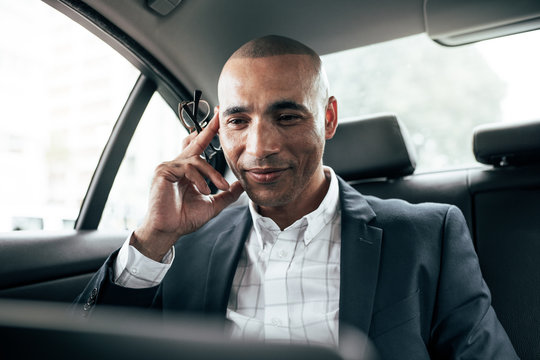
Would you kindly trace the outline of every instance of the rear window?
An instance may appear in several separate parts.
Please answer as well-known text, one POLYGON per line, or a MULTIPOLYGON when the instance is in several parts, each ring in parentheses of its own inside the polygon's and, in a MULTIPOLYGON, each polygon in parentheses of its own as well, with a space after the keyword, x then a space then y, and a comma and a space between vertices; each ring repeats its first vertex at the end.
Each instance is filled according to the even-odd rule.
POLYGON ((503 121, 508 122, 540 119, 540 107, 537 102, 540 97, 540 30, 459 47, 443 47, 432 41, 424 34, 323 56, 323 60, 330 82, 331 92, 338 100, 338 107, 341 121, 358 116, 384 112, 396 113, 408 129, 417 152, 417 172, 421 172, 476 165, 472 150, 472 134, 475 126, 486 123, 503 121))

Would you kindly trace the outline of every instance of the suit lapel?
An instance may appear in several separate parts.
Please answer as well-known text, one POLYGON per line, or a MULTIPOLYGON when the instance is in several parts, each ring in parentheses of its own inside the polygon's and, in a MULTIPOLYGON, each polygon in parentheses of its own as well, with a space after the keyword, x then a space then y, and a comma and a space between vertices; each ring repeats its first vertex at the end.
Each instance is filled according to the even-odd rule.
POLYGON ((247 206, 245 210, 240 213, 235 221, 232 221, 229 227, 219 234, 214 244, 210 258, 209 267, 204 294, 204 307, 207 312, 216 312, 225 314, 232 283, 242 249, 252 226, 252 219, 247 206))
MULTIPOLYGON (((371 322, 374 298, 377 285, 382 235, 382 229, 367 224, 376 216, 365 198, 345 182, 339 178, 341 210, 342 211, 341 254, 340 312, 340 324, 347 324, 358 328, 368 335, 371 322)), ((340 325, 340 335, 344 329, 340 325)))

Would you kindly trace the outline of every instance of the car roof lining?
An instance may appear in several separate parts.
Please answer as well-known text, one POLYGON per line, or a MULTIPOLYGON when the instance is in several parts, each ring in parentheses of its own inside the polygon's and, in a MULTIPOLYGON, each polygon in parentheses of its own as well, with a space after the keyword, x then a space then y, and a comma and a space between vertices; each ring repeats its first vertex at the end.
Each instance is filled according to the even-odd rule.
MULTIPOLYGON (((321 55, 426 32, 439 44, 452 45, 480 40, 484 37, 500 36, 520 29, 508 25, 522 20, 526 13, 534 17, 540 12, 540 2, 535 3, 525 0, 517 0, 509 4, 504 0, 458 0, 336 0, 331 2, 320 0, 297 0, 285 3, 267 0, 258 1, 242 0, 215 1, 211 0, 184 0, 168 15, 162 16, 148 7, 146 0, 84 0, 85 3, 111 22, 151 54, 179 81, 189 90, 203 89, 205 98, 212 104, 217 104, 217 82, 221 68, 229 55, 243 43, 253 38, 269 34, 289 36, 307 44, 321 55), (469 36, 468 32, 478 31, 478 26, 493 29, 469 36), (504 25, 507 29, 501 33, 500 28, 504 25)), ((537 25, 530 25, 530 30, 537 25)), ((58 0, 64 2, 74 0, 58 0)))
POLYGON ((319 0, 299 0, 286 3, 286 11, 274 1, 263 1, 253 2, 249 0, 222 1, 202 0, 193 1, 185 0, 167 16, 160 16, 146 6, 146 1, 120 0, 111 1, 87 0, 87 4, 113 23, 151 53, 189 89, 201 88, 210 102, 217 103, 217 80, 222 66, 230 54, 243 43, 253 38, 271 33, 292 37, 305 43, 321 54, 329 53, 423 32, 422 3, 417 0, 392 0, 366 1, 365 6, 359 7, 356 1, 340 0, 331 2, 319 0), (312 19, 325 18, 324 24, 319 24, 312 19), (333 12, 333 17, 324 18, 324 13, 333 12))

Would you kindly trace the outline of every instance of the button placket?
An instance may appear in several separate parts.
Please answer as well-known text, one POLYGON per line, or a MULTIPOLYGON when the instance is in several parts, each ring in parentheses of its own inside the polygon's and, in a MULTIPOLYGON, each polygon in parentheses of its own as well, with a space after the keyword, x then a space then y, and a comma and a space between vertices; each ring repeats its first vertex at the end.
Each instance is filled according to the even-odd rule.
POLYGON ((266 307, 265 310, 265 337, 268 339, 277 339, 289 337, 289 313, 288 304, 287 283, 286 279, 289 265, 294 253, 295 242, 290 240, 291 235, 281 231, 277 236, 273 245, 270 249, 269 260, 267 268, 265 272, 264 290, 266 307))

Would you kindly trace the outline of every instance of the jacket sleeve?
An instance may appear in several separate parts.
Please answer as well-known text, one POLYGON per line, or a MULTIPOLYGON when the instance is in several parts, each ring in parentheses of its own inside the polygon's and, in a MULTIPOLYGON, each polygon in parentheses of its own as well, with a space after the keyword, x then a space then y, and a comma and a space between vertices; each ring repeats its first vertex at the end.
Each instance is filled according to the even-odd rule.
POLYGON ((117 306, 147 308, 161 308, 161 286, 157 286, 143 289, 133 289, 120 286, 114 283, 114 265, 118 252, 118 250, 111 254, 99 270, 93 276, 83 291, 75 300, 72 306, 72 315, 77 316, 88 317, 98 308, 102 306, 117 306))
POLYGON ((519 359, 504 329, 498 320, 494 310, 491 305, 491 296, 488 288, 482 276, 477 256, 466 224, 462 214, 456 207, 450 206, 445 218, 441 260, 440 276, 437 294, 437 303, 432 324, 432 334, 431 358, 443 359, 519 359))

